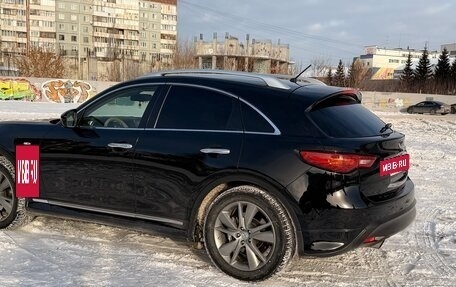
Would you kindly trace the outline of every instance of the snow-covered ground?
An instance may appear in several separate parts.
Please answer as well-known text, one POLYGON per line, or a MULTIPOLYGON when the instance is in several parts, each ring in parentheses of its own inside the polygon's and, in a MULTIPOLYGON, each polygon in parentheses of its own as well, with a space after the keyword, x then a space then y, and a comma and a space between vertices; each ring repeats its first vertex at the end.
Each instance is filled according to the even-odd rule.
MULTIPOLYGON (((90 223, 46 218, 38 218, 18 231, 0 231, 0 286, 199 286, 427 286, 455 286, 456 268, 456 115, 437 116, 376 112, 382 119, 393 124, 395 129, 406 134, 406 142, 411 158, 410 176, 416 185, 417 215, 416 222, 404 231, 387 240, 380 250, 363 248, 339 256, 326 258, 295 258, 291 266, 279 276, 265 282, 253 284, 241 282, 227 276, 215 269, 203 251, 193 249, 183 238, 152 231, 145 233, 90 223)), ((56 117, 63 111, 74 106, 31 103, 0 102, 0 120, 49 118, 56 117)))

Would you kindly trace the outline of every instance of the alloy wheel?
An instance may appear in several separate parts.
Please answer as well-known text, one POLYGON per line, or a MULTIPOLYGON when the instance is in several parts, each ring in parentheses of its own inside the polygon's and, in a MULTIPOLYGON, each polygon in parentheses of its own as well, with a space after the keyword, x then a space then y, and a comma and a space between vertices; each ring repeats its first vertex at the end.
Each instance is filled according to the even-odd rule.
POLYGON ((237 269, 244 271, 252 271, 260 268, 267 263, 273 253, 276 243, 276 232, 269 216, 258 206, 250 202, 238 201, 228 205, 220 211, 216 219, 214 231, 215 244, 219 253, 226 262, 237 269))
POLYGON ((4 174, 0 171, 0 221, 2 221, 6 219, 11 213, 13 209, 13 188, 12 184, 6 175, 4 174))

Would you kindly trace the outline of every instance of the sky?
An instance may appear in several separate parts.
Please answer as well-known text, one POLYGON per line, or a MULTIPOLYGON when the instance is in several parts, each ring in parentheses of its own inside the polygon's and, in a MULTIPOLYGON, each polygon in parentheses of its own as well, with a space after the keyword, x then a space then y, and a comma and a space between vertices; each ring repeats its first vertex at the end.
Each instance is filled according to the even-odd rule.
POLYGON ((219 40, 223 40, 227 32, 245 42, 246 34, 250 34, 250 39, 270 40, 290 45, 291 60, 304 66, 316 60, 323 60, 335 65, 341 58, 344 63, 351 63, 353 57, 363 54, 364 46, 375 45, 388 48, 423 49, 425 45, 431 50, 440 50, 440 44, 456 43, 456 1, 392 0, 365 1, 343 0, 301 0, 281 1, 258 0, 178 0, 178 39, 191 41, 202 33, 206 41, 211 40, 215 31, 219 40))

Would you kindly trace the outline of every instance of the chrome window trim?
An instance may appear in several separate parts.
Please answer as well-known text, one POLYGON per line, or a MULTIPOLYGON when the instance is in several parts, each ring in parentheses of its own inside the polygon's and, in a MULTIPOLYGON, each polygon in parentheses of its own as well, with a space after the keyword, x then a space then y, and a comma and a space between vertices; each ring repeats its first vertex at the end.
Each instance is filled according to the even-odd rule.
POLYGON ((85 129, 89 129, 106 130, 128 130, 132 131, 143 130, 146 128, 124 128, 106 127, 88 126, 82 126, 78 128, 85 129))
POLYGON ((166 95, 163 101, 158 114, 153 128, 146 128, 146 130, 150 130, 173 131, 186 131, 209 132, 219 132, 238 133, 242 131, 219 130, 207 130, 193 129, 189 129, 157 128, 157 124, 161 114, 162 109, 165 103, 172 86, 186 86, 205 89, 210 90, 232 97, 241 101, 249 106, 262 116, 270 125, 275 131, 271 133, 264 132, 246 131, 241 132, 248 134, 269 135, 281 135, 280 131, 277 127, 266 115, 253 105, 249 102, 239 97, 228 92, 211 87, 204 86, 200 85, 183 83, 178 83, 170 82, 169 85, 171 86, 166 95))
POLYGON ((113 210, 101 208, 84 206, 82 205, 63 202, 52 200, 38 199, 30 199, 34 202, 47 204, 52 205, 65 207, 101 213, 114 215, 118 215, 126 217, 141 219, 152 221, 158 221, 160 222, 183 226, 184 223, 182 221, 154 216, 142 215, 139 214, 113 210))
POLYGON ((213 130, 193 129, 183 129, 163 128, 147 128, 144 130, 151 131, 156 131, 175 132, 204 132, 223 133, 230 133, 243 134, 244 132, 245 131, 231 130, 213 130))
POLYGON ((239 98, 241 102, 242 102, 248 105, 249 106, 262 116, 271 126, 274 130, 274 132, 272 133, 257 132, 251 131, 246 131, 246 133, 263 134, 281 135, 281 133, 279 129, 277 127, 266 115, 253 105, 247 101, 241 98, 239 98))

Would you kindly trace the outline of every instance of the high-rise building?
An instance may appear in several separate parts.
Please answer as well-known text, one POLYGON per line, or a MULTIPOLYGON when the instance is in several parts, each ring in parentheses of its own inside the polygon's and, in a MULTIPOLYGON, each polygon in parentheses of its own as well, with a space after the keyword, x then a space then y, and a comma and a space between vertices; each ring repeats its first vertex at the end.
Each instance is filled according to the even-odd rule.
POLYGON ((90 59, 98 61, 111 61, 127 59, 133 61, 150 63, 152 69, 169 63, 175 50, 177 35, 177 0, 141 0, 137 1, 127 0, 0 0, 1 60, 3 64, 17 53, 25 53, 28 43, 51 49, 65 57, 74 59, 74 68, 78 69, 78 75, 89 75, 81 71, 81 66, 90 59))

